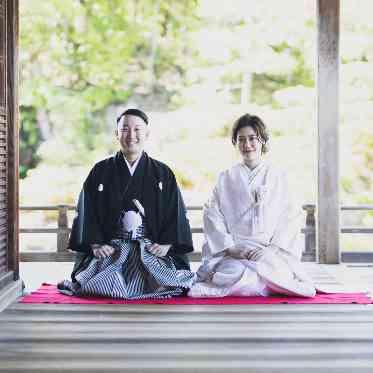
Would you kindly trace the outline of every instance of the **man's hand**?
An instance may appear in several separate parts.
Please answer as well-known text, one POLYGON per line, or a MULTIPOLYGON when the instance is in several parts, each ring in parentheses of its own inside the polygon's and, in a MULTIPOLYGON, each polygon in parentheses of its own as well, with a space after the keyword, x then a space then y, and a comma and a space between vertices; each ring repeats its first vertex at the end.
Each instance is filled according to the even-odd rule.
POLYGON ((148 251, 154 255, 159 256, 157 257, 162 257, 166 256, 171 246, 172 245, 162 245, 155 243, 146 247, 148 251))
POLYGON ((238 246, 234 246, 234 247, 227 249, 227 255, 233 258, 238 259, 245 259, 253 261, 257 261, 262 258, 265 254, 264 250, 260 248, 253 248, 255 249, 238 246))
POLYGON ((106 245, 91 244, 93 254, 96 258, 101 259, 111 256, 114 253, 115 249, 111 246, 104 244, 106 245))

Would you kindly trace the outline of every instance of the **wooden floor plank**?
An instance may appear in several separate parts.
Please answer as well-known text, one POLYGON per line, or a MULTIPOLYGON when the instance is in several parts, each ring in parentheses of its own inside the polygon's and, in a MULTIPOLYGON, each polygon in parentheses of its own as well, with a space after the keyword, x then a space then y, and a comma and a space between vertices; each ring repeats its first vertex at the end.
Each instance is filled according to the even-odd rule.
MULTIPOLYGON (((51 304, 13 304, 0 314, 0 372, 80 372, 183 373, 227 373, 255 372, 260 373, 371 373, 373 368, 373 305, 342 304, 306 305, 285 304, 275 305, 220 305, 216 306, 198 305, 177 306, 167 305, 73 305, 51 304)), ((332 274, 333 270, 325 271, 321 267, 309 266, 319 283, 335 286, 343 286, 343 274, 346 269, 339 270, 339 280, 332 274)), ((369 271, 364 271, 365 279, 371 278, 369 271)), ((351 284, 355 281, 352 277, 348 277, 351 284)))
POLYGON ((177 324, 203 324, 220 323, 233 324, 244 323, 248 324, 269 323, 290 323, 294 324, 299 323, 314 323, 318 324, 327 323, 373 323, 373 312, 360 313, 356 312, 347 313, 347 312, 338 313, 328 312, 321 313, 315 311, 296 315, 290 314, 265 313, 245 314, 246 313, 231 314, 227 318, 227 314, 221 313, 194 313, 190 314, 176 313, 144 313, 140 314, 132 313, 90 313, 86 314, 82 313, 50 313, 30 312, 26 313, 12 312, 5 312, 0 315, 0 322, 35 323, 63 323, 70 324, 100 322, 102 324, 119 323, 124 324, 129 323, 140 322, 146 324, 156 324, 160 323, 177 324))
POLYGON ((139 323, 125 324, 108 324, 94 323, 77 324, 15 323, 7 322, 2 324, 0 332, 0 341, 62 341, 91 341, 96 339, 104 341, 135 341, 140 340, 155 341, 203 341, 207 340, 224 341, 235 341, 271 340, 280 341, 290 340, 339 341, 352 341, 357 340, 373 342, 373 323, 362 323, 357 325, 353 323, 303 324, 285 324, 256 324, 250 325, 245 323, 239 324, 213 324, 183 325, 160 323, 155 325, 139 323))
POLYGON ((28 312, 32 311, 60 313, 73 312, 94 313, 98 312, 109 313, 129 313, 146 314, 150 312, 162 314, 167 313, 179 313, 184 314, 197 313, 209 313, 214 314, 218 313, 231 314, 243 313, 249 315, 253 313, 266 313, 299 314, 313 312, 324 312, 328 313, 341 312, 353 313, 358 312, 373 312, 373 304, 279 304, 257 305, 128 305, 116 305, 108 304, 102 305, 94 304, 90 305, 74 304, 35 304, 15 303, 7 308, 6 312, 10 310, 16 310, 28 312))
POLYGON ((208 356, 212 358, 225 356, 225 358, 245 357, 256 359, 269 359, 293 356, 297 359, 313 356, 323 360, 334 357, 349 358, 372 358, 372 344, 365 342, 335 342, 331 344, 327 342, 321 342, 317 344, 310 342, 286 342, 279 344, 272 341, 268 342, 249 342, 245 343, 235 342, 229 342, 225 343, 209 341, 205 343, 166 343, 162 342, 157 344, 144 342, 132 343, 105 343, 97 342, 85 343, 80 342, 68 344, 60 343, 47 343, 43 342, 33 343, 24 343, 14 342, 0 343, 0 358, 46 358, 53 356, 69 358, 83 358, 90 355, 96 358, 113 357, 120 355, 124 358, 133 358, 176 357, 186 357, 191 358, 208 356))
POLYGON ((82 360, 66 359, 57 359, 51 360, 46 360, 39 361, 35 359, 31 359, 20 361, 7 361, 0 367, 0 371, 13 372, 52 372, 56 371, 61 372, 129 372, 134 373, 153 372, 183 372, 187 373, 203 372, 207 373, 226 372, 233 372, 241 373, 254 372, 258 373, 265 372, 279 372, 326 373, 342 373, 361 372, 371 373, 372 365, 372 359, 343 359, 337 360, 333 359, 320 361, 315 359, 295 361, 291 360, 265 360, 235 359, 230 361, 224 360, 203 359, 190 361, 186 359, 144 359, 133 360, 121 359, 103 359, 99 360, 93 359, 82 360))

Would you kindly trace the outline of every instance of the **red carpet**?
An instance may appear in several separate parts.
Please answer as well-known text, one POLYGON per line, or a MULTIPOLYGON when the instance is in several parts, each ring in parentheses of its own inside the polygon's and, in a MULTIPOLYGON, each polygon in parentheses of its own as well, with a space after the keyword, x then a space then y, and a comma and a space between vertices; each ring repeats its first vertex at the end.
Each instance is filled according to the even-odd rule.
POLYGON ((43 284, 37 291, 33 292, 29 295, 24 296, 20 301, 22 303, 31 303, 70 304, 155 304, 178 305, 227 305, 250 304, 349 304, 353 303, 360 304, 372 304, 373 300, 363 293, 318 294, 313 298, 302 298, 281 296, 263 297, 235 297, 213 298, 197 298, 181 297, 166 299, 132 300, 118 300, 109 298, 95 297, 81 297, 64 295, 59 293, 55 285, 47 284, 43 284))

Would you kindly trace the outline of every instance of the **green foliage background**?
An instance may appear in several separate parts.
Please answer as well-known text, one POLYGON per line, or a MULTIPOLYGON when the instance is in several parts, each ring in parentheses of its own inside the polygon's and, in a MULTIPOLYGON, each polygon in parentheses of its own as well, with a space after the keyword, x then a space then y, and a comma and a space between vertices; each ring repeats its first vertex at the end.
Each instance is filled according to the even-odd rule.
MULTIPOLYGON (((202 203, 208 196, 218 173, 237 159, 229 141, 230 126, 235 118, 245 112, 254 112, 264 118, 272 131, 271 153, 276 161, 289 170, 291 181, 302 203, 314 203, 316 194, 316 108, 315 93, 316 13, 314 0, 297 1, 209 0, 29 0, 21 2, 21 169, 21 203, 74 203, 79 188, 92 163, 116 150, 117 146, 112 135, 116 115, 124 106, 140 106, 151 114, 154 123, 150 151, 173 167, 189 202, 202 203), (38 201, 36 195, 41 195, 44 200, 38 201)), ((373 203, 373 80, 371 72, 373 68, 373 24, 369 16, 372 5, 366 0, 342 3, 341 48, 341 180, 342 202, 348 204, 373 203)), ((373 217, 365 213, 345 221, 352 223, 372 224, 373 217)))
MULTIPOLYGON (((97 145, 95 138, 105 131, 104 110, 110 105, 124 103, 133 95, 148 96, 161 93, 165 106, 172 106, 172 102, 183 84, 185 71, 188 67, 188 60, 191 56, 188 34, 196 25, 195 9, 197 4, 195 0, 176 2, 168 0, 151 1, 147 0, 100 0, 70 0, 58 1, 29 0, 21 3, 21 78, 22 126, 27 128, 30 138, 22 137, 22 146, 33 146, 34 142, 32 135, 38 132, 36 117, 34 119, 34 131, 30 130, 30 110, 45 112, 48 118, 49 131, 52 137, 62 137, 76 152, 93 151, 97 145)), ((36 166, 37 156, 31 162, 23 162, 21 176, 25 177, 28 169, 36 166)), ((39 142, 43 140, 39 135, 39 142)))

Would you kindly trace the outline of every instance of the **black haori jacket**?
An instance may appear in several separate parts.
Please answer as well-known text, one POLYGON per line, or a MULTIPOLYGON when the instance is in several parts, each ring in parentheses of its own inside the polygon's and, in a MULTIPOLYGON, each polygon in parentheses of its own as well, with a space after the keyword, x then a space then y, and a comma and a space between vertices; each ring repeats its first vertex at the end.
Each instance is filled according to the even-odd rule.
POLYGON ((169 255, 173 257, 178 269, 189 269, 189 262, 185 254, 193 251, 192 237, 184 203, 174 175, 168 166, 150 157, 144 152, 141 157, 133 176, 131 176, 122 154, 119 151, 116 155, 99 162, 92 169, 84 183, 83 188, 80 194, 77 209, 77 215, 74 220, 68 246, 71 250, 83 252, 90 256, 92 255, 91 244, 108 244, 110 240, 117 237, 119 218, 122 210, 137 210, 131 199, 138 199, 144 208, 147 238, 158 244, 171 244, 169 255))

